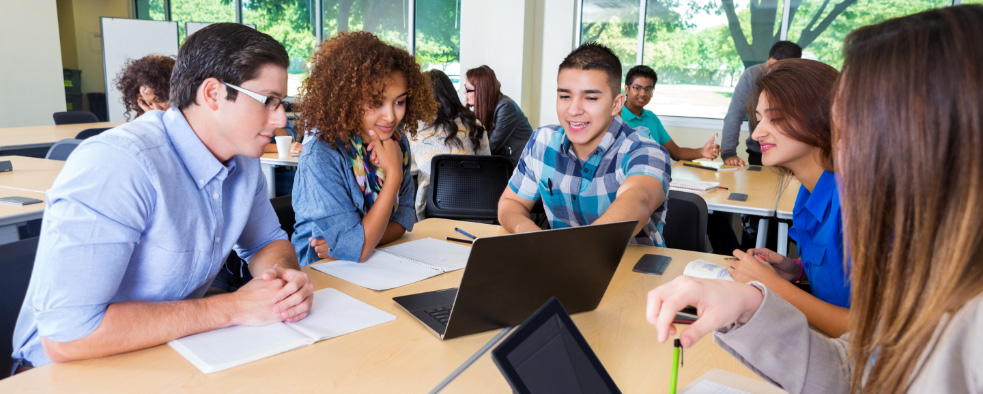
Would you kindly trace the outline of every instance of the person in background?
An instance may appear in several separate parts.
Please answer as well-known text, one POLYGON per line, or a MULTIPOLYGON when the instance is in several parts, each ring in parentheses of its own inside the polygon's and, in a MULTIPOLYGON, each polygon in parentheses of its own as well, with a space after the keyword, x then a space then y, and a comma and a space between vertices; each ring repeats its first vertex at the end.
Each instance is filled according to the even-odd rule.
POLYGON ((702 148, 681 148, 674 142, 657 116, 651 111, 644 108, 651 101, 655 85, 658 79, 656 72, 650 67, 643 65, 638 65, 628 71, 624 88, 626 95, 625 105, 621 112, 621 118, 631 127, 637 130, 641 127, 647 129, 644 133, 664 147, 669 153, 672 160, 692 160, 704 158, 713 159, 717 157, 720 146, 715 144, 715 137, 710 139, 702 148))
MULTIPOLYGON (((722 157, 727 165, 742 166, 747 165, 737 154, 737 147, 739 143, 740 129, 747 112, 746 102, 753 89, 758 78, 763 75, 767 67, 776 61, 791 58, 801 58, 802 50, 797 44, 787 41, 778 41, 770 48, 768 61, 749 67, 743 72, 733 93, 729 107, 724 119, 724 125, 722 131, 722 157)), ((760 145, 749 136, 746 142, 746 148, 748 156, 748 162, 752 165, 761 165, 761 154, 760 145)), ((749 132, 753 132, 753 127, 749 126, 749 132)))
POLYGON ((492 69, 486 65, 466 71, 465 87, 467 107, 473 110, 477 118, 487 130, 491 154, 509 157, 513 167, 517 165, 523 149, 532 134, 532 128, 527 118, 517 104, 509 97, 502 93, 500 89, 501 85, 492 69))
POLYGON ((425 73, 429 78, 438 106, 435 120, 429 123, 421 121, 420 128, 415 136, 410 138, 410 147, 419 171, 415 207, 418 220, 424 220, 427 200, 427 190, 430 183, 431 160, 435 156, 441 154, 474 155, 490 155, 489 144, 486 131, 471 111, 461 104, 453 84, 447 75, 439 70, 432 70, 425 73))
POLYGON ((175 64, 175 59, 171 57, 158 55, 151 55, 138 59, 130 60, 125 63, 123 69, 117 76, 114 82, 116 88, 121 94, 125 111, 124 116, 129 121, 132 112, 136 115, 132 118, 138 117, 151 110, 167 110, 169 95, 171 74, 175 64))
POLYGON ((681 276, 649 292, 646 317, 656 328, 659 342, 678 333, 672 323, 675 313, 690 304, 697 307, 699 318, 677 334, 684 347, 691 347, 701 336, 714 331, 715 342, 762 377, 791 393, 983 393, 983 335, 983 223, 983 157, 978 153, 983 142, 983 53, 983 5, 963 5, 936 9, 856 29, 845 38, 843 71, 835 89, 832 111, 834 159, 839 178, 846 244, 852 265, 850 276, 852 287, 848 334, 835 339, 811 330, 805 315, 761 282, 743 283, 681 276))
POLYGON ((294 182, 292 200, 296 221, 292 241, 302 266, 329 257, 351 261, 365 261, 377 246, 397 239, 412 228, 416 220, 414 208, 414 190, 410 171, 411 157, 408 139, 415 135, 420 121, 434 118, 437 105, 430 84, 420 71, 420 65, 404 50, 387 44, 369 32, 343 32, 321 44, 314 54, 309 76, 302 85, 301 116, 296 120, 300 130, 317 139, 304 144, 294 182))
POLYGON ((749 111, 755 106, 751 118, 755 125, 752 137, 761 145, 763 165, 780 167, 784 174, 794 176, 801 184, 793 211, 793 224, 788 235, 797 242, 801 261, 793 260, 765 248, 734 254, 740 258, 731 262, 731 273, 735 279, 743 282, 758 281, 803 312, 811 324, 831 336, 838 337, 846 332, 850 299, 850 287, 843 258, 844 254, 841 207, 833 166, 830 115, 831 97, 838 73, 833 67, 817 61, 802 59, 787 59, 776 62, 760 79, 754 92, 759 97, 749 101, 749 111), (809 279, 811 294, 792 284, 802 278, 809 279))
POLYGON ((541 228, 529 218, 535 203, 541 200, 552 229, 634 220, 638 222, 632 244, 664 246, 663 229, 667 210, 666 197, 671 180, 668 154, 662 146, 632 129, 618 116, 624 104, 624 96, 621 92, 621 62, 612 50, 598 43, 592 42, 580 46, 569 54, 561 63, 558 70, 556 107, 559 124, 539 127, 530 139, 498 205, 498 218, 503 227, 511 233, 537 231, 541 228))

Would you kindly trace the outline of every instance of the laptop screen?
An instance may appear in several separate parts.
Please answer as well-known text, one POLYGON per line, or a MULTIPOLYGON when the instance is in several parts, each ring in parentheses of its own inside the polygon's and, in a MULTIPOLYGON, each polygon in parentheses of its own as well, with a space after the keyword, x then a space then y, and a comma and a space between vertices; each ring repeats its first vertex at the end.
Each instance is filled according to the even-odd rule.
POLYGON ((559 393, 621 393, 557 298, 551 298, 492 352, 493 359, 516 393, 524 394, 559 393))

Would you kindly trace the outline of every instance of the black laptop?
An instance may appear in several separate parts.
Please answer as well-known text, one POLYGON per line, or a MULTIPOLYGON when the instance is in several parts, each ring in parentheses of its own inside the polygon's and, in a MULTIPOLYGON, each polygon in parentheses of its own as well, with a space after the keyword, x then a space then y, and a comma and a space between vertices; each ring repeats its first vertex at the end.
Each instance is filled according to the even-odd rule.
POLYGON ((597 307, 615 272, 636 226, 636 221, 624 222, 479 238, 474 242, 460 287, 392 298, 403 308, 419 320, 441 339, 449 339, 503 327, 518 325, 551 297, 556 297, 573 313, 592 310, 597 307))

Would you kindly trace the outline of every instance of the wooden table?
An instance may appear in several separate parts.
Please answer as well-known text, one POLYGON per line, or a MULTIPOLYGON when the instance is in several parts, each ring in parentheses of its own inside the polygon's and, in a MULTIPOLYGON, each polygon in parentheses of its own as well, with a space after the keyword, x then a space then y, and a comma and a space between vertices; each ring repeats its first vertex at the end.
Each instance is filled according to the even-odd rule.
POLYGON ((95 123, 91 123, 60 125, 53 125, 7 128, 0 128, 0 154, 5 151, 19 149, 42 148, 49 147, 58 141, 65 139, 73 139, 81 131, 92 128, 103 128, 114 127, 123 123, 121 122, 99 122, 95 123))
POLYGON ((775 216, 781 176, 778 170, 770 167, 757 166, 762 171, 752 171, 746 168, 730 171, 714 171, 686 166, 680 161, 673 164, 671 176, 675 179, 683 179, 716 182, 730 190, 718 190, 700 195, 706 202, 709 210, 759 216, 756 244, 758 248, 765 247, 768 230, 768 219, 775 216), (747 201, 736 201, 727 199, 733 193, 742 193, 748 196, 747 201))
MULTIPOLYGON (((233 391, 270 392, 423 393, 429 391, 496 334, 498 330, 442 341, 392 301, 392 297, 457 286, 464 271, 457 271, 391 290, 380 292, 369 290, 308 268, 304 270, 309 273, 316 288, 332 287, 397 316, 395 321, 216 373, 205 375, 166 345, 99 359, 43 366, 0 382, 0 392, 68 392, 81 391, 113 392, 154 391, 228 392, 233 391)), ((680 274, 687 262, 697 258, 722 262, 723 256, 642 246, 630 246, 597 310, 573 315, 573 319, 623 392, 667 392, 673 350, 671 343, 657 343, 655 330, 644 320, 646 292, 680 274), (637 274, 630 269, 644 253, 662 253, 673 258, 665 274, 661 276, 637 274)), ((712 368, 717 368, 753 377, 753 373, 705 337, 685 353, 685 366, 680 369, 680 388, 712 368)), ((509 386, 486 354, 447 387, 444 393, 510 393, 509 386)), ((504 233, 498 226, 434 219, 419 222, 400 242, 431 236, 441 237, 455 233, 452 228, 459 227, 480 237, 504 233)))
POLYGON ((57 176, 65 165, 64 161, 42 159, 22 156, 0 156, 0 161, 11 160, 14 171, 0 173, 0 187, 44 193, 52 186, 57 176))
POLYGON ((788 233, 789 225, 787 221, 792 220, 792 214, 799 189, 802 185, 796 178, 792 177, 790 181, 781 192, 777 205, 776 212, 777 219, 781 219, 778 225, 778 238, 777 253, 787 257, 788 254, 788 233))

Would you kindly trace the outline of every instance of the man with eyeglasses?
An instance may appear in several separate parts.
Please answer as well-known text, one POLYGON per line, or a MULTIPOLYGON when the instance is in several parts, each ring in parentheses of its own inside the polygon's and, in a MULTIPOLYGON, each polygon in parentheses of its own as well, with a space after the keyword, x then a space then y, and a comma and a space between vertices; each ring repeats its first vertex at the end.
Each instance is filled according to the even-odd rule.
POLYGON ((681 148, 674 142, 657 116, 652 112, 644 108, 650 101, 653 95, 654 87, 657 81, 657 75, 653 69, 644 65, 639 65, 630 69, 626 76, 625 90, 627 99, 621 113, 622 119, 630 126, 642 134, 654 140, 664 147, 674 160, 691 160, 703 158, 713 159, 717 157, 720 147, 715 144, 715 138, 711 138, 702 148, 681 148))
POLYGON ((73 153, 47 195, 46 212, 33 274, 14 334, 14 373, 49 363, 108 356, 162 344, 181 337, 233 325, 264 325, 281 321, 294 322, 305 318, 311 306, 313 287, 305 273, 300 273, 296 256, 267 198, 266 185, 258 159, 277 127, 285 125, 286 117, 280 102, 286 93, 288 56, 283 47, 270 36, 239 24, 214 24, 189 37, 181 49, 172 75, 170 109, 151 111, 133 121, 86 140, 73 153), (202 298, 231 250, 247 261, 254 279, 235 292, 202 298))

